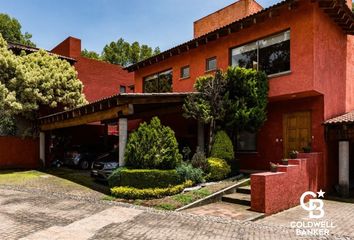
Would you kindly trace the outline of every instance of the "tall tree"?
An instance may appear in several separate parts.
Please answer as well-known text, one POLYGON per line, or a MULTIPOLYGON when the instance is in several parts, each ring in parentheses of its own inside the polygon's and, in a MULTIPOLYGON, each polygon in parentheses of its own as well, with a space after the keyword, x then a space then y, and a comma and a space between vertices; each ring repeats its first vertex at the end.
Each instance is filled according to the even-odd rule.
POLYGON ((0 131, 4 129, 3 124, 8 124, 11 128, 11 120, 18 116, 22 117, 28 120, 34 120, 38 113, 39 107, 57 108, 55 107, 72 108, 86 103, 85 97, 82 92, 83 88, 82 82, 77 79, 77 73, 74 68, 67 61, 59 59, 57 56, 49 55, 46 51, 42 50, 26 55, 17 56, 8 50, 7 44, 0 34, 0 118, 7 121, 0 121, 0 131))
POLYGON ((86 49, 85 49, 81 51, 81 56, 92 59, 98 60, 102 60, 100 56, 97 52, 93 51, 89 51, 86 49))
POLYGON ((112 42, 104 47, 102 54, 102 59, 113 64, 118 64, 122 66, 127 66, 131 64, 134 64, 145 59, 160 53, 160 49, 158 47, 153 50, 152 48, 147 45, 140 45, 140 43, 136 41, 131 44, 127 42, 121 37, 117 42, 112 42))
POLYGON ((18 20, 14 18, 12 18, 8 15, 3 13, 0 13, 0 32, 5 40, 10 42, 19 43, 24 45, 31 46, 35 47, 35 45, 31 40, 32 36, 29 32, 22 33, 21 29, 22 27, 18 20))

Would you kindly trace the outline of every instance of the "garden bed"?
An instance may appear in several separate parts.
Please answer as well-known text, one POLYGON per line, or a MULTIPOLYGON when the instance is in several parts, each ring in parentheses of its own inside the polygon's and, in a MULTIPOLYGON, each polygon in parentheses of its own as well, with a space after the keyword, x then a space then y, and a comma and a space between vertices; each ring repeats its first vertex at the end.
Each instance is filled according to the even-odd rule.
POLYGON ((193 202, 208 196, 214 193, 231 186, 243 179, 236 180, 232 178, 217 182, 214 184, 208 184, 200 189, 178 194, 157 199, 143 200, 139 199, 135 200, 118 199, 112 198, 106 200, 112 200, 121 202, 125 202, 137 205, 152 207, 157 209, 168 210, 174 210, 187 205, 193 202))

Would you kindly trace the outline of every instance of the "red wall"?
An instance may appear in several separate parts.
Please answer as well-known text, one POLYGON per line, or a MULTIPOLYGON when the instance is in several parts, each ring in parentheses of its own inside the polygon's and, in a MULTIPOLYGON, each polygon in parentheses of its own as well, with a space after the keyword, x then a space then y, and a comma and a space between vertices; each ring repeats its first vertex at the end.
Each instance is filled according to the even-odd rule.
POLYGON ((135 84, 134 83, 134 73, 128 73, 127 71, 123 70, 121 66, 86 58, 81 56, 81 40, 73 37, 69 37, 52 49, 52 52, 55 53, 76 59, 74 66, 78 73, 78 78, 84 83, 84 92, 86 99, 90 102, 107 97, 111 96, 120 92, 120 86, 126 86, 127 93, 129 90, 128 86, 135 84))
POLYGON ((40 167, 39 156, 39 143, 38 139, 14 137, 7 136, 5 137, 0 137, 0 168, 3 169, 17 168, 24 169, 32 169, 40 167))
POLYGON ((271 214, 279 212, 290 208, 299 205, 300 198, 303 193, 307 191, 317 192, 321 189, 325 189, 324 186, 322 176, 323 174, 322 153, 313 153, 309 154, 300 154, 299 159, 289 160, 289 166, 279 166, 276 173, 269 172, 254 174, 251 175, 251 209, 255 211, 271 214))

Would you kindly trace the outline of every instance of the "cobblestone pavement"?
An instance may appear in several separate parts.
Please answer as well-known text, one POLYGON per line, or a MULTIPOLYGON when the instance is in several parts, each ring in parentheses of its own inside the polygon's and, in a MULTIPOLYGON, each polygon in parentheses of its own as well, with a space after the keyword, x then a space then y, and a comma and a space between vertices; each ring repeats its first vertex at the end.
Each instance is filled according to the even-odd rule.
POLYGON ((264 215, 253 211, 250 211, 250 207, 242 205, 223 202, 215 202, 217 203, 212 203, 202 206, 184 210, 184 212, 185 212, 197 215, 216 216, 224 217, 229 218, 236 220, 245 221, 255 219, 264 215))
MULTIPOLYGON (((52 195, 47 192, 27 192, 11 189, 0 185, 0 239, 51 239, 79 240, 96 239, 164 239, 182 240, 195 239, 303 239, 296 236, 293 229, 279 225, 273 220, 271 226, 263 219, 261 223, 247 222, 242 222, 224 218, 197 216, 185 213, 157 211, 149 208, 140 207, 122 203, 75 198, 69 195, 52 195)), ((351 239, 345 231, 336 235, 330 235, 325 239, 351 239)), ((339 216, 343 222, 353 221, 351 214, 339 216)), ((337 208, 342 209, 340 204, 337 208)), ((348 208, 342 210, 347 212, 348 208)))
MULTIPOLYGON (((354 239, 354 203, 346 203, 334 201, 324 200, 324 206, 325 216, 321 219, 315 221, 326 221, 333 222, 334 227, 330 229, 330 232, 337 235, 344 235, 352 237, 354 239)), ((270 216, 262 219, 257 222, 275 226, 280 226, 289 227, 291 222, 304 221, 306 222, 315 220, 308 218, 308 212, 304 210, 299 206, 290 209, 270 216)))

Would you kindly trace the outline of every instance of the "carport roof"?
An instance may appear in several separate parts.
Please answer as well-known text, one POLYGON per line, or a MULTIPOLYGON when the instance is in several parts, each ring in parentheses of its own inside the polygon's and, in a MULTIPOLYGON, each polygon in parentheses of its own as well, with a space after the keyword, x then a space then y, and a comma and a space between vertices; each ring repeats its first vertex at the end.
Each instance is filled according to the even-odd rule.
POLYGON ((350 124, 354 123, 354 111, 352 111, 347 113, 336 117, 328 120, 323 124, 327 125, 335 125, 346 124, 350 124))
POLYGON ((41 117, 38 119, 38 123, 42 131, 50 130, 81 125, 94 122, 116 119, 121 116, 129 116, 142 114, 150 109, 154 109, 155 110, 162 107, 166 111, 172 111, 177 105, 181 106, 183 104, 185 96, 196 93, 188 92, 180 92, 178 93, 121 93, 91 103, 77 108, 41 117))

